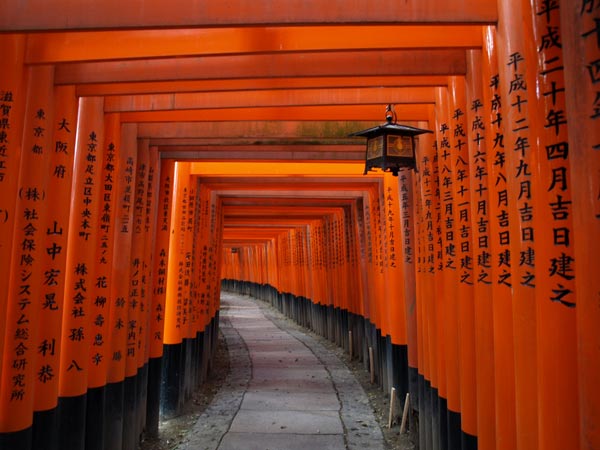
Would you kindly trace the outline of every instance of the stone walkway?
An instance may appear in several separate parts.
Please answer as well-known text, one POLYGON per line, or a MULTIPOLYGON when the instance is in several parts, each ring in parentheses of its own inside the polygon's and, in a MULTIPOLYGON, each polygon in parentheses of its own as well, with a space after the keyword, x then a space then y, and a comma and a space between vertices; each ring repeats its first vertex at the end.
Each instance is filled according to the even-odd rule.
POLYGON ((279 313, 248 297, 223 292, 221 300, 221 328, 229 350, 231 371, 222 388, 188 434, 177 450, 228 450, 383 449, 383 436, 369 405, 363 389, 343 363, 314 338, 288 323, 279 313))

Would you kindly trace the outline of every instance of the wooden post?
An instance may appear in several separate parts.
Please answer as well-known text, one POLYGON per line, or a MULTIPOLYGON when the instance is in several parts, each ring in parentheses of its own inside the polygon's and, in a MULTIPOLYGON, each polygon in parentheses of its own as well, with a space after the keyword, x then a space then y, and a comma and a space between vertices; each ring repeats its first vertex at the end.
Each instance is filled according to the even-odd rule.
POLYGON ((172 193, 170 232, 165 309, 164 346, 163 364, 165 377, 162 381, 164 387, 162 391, 163 410, 166 416, 173 416, 179 412, 183 396, 182 387, 183 368, 182 355, 183 344, 182 340, 185 336, 186 317, 184 317, 184 302, 185 232, 188 210, 187 206, 189 181, 189 164, 176 162, 175 167, 175 178, 172 193))
POLYGON ((369 359, 370 377, 370 383, 373 384, 375 383, 374 358, 373 351, 373 347, 370 346, 368 351, 369 355, 369 359))
POLYGON ((105 118, 105 138, 100 144, 104 150, 103 158, 98 161, 102 181, 99 186, 100 195, 95 226, 98 231, 95 247, 95 292, 89 304, 91 346, 90 353, 93 368, 88 375, 88 383, 85 438, 87 448, 96 450, 104 448, 105 426, 110 417, 106 409, 106 389, 108 370, 110 363, 110 337, 109 321, 111 292, 113 281, 112 272, 114 251, 115 219, 117 201, 115 193, 115 177, 118 172, 117 146, 114 141, 114 137, 119 134, 120 122, 118 114, 107 114, 105 118))
POLYGON ((129 296, 130 257, 132 242, 133 200, 132 194, 134 181, 133 177, 136 154, 135 149, 131 144, 136 138, 136 124, 117 125, 118 121, 108 120, 107 125, 105 142, 115 145, 117 158, 115 162, 116 169, 115 182, 116 209, 114 225, 115 229, 113 240, 112 282, 110 296, 109 321, 109 336, 110 348, 108 366, 106 401, 108 419, 105 430, 105 448, 121 449, 123 441, 123 420, 126 362, 127 325, 128 319, 127 300, 129 296))
POLYGON ((349 357, 351 361, 353 358, 353 335, 351 330, 348 331, 349 341, 349 357))
MULTIPOLYGON (((440 440, 445 440, 446 409, 439 406, 446 406, 446 387, 444 347, 444 325, 443 269, 444 264, 442 238, 441 202, 439 184, 439 165, 436 151, 439 143, 432 135, 426 134, 419 138, 419 172, 412 175, 412 183, 408 185, 409 190, 414 190, 414 211, 418 241, 418 266, 406 275, 407 300, 412 296, 412 308, 407 311, 408 324, 410 377, 409 390, 423 420, 419 421, 419 435, 420 445, 425 448, 437 448, 441 446, 440 440), (427 392, 425 380, 430 380, 432 390, 427 392), (415 279, 414 285, 408 281, 411 277, 415 279)), ((420 126, 438 130, 440 126, 437 119, 444 113, 436 108, 436 115, 431 111, 429 123, 420 126)), ((443 100, 439 91, 438 96, 443 100)))
MULTIPOLYGON (((536 107, 531 109, 536 123, 537 146, 532 147, 532 158, 535 162, 532 181, 535 204, 535 257, 537 336, 537 362, 539 374, 537 378, 538 408, 536 420, 539 427, 537 440, 539 448, 554 450, 566 448, 582 448, 580 442, 581 412, 576 392, 581 378, 576 369, 578 364, 577 347, 577 311, 579 299, 587 299, 577 291, 576 276, 580 265, 575 256, 576 240, 587 240, 587 232, 574 234, 572 211, 579 207, 578 198, 574 195, 573 180, 581 176, 579 168, 572 165, 573 153, 585 153, 584 146, 572 143, 568 130, 569 122, 579 120, 566 108, 567 97, 571 95, 565 82, 562 30, 560 9, 569 7, 569 2, 560 3, 560 8, 550 8, 541 0, 526 2, 531 5, 528 27, 533 27, 533 39, 529 44, 530 56, 536 63, 528 67, 537 88, 529 91, 529 103, 536 107), (559 416, 561 427, 556 426, 559 416)), ((580 82, 570 88, 586 91, 580 82)), ((588 95, 597 96, 597 88, 588 95)), ((581 33, 590 29, 583 27, 581 33)), ((597 28, 594 36, 599 36, 597 28)))
MULTIPOLYGON (((504 127, 502 123, 504 99, 499 84, 499 71, 498 52, 495 27, 486 27, 484 33, 485 46, 482 53, 482 65, 484 114, 483 118, 486 129, 486 144, 491 156, 487 158, 487 168, 489 180, 489 201, 488 208, 490 237, 489 242, 490 250, 486 256, 492 280, 492 290, 494 365, 494 402, 495 406, 494 443, 495 448, 516 448, 515 399, 515 371, 514 348, 513 313, 510 266, 504 255, 510 255, 510 247, 508 243, 509 230, 507 189, 508 183, 506 164, 507 152, 505 145, 504 127)), ((484 436, 485 442, 489 444, 492 438, 489 434, 484 436)))
MULTIPOLYGON (((573 234, 577 237, 574 242, 576 275, 575 279, 577 344, 570 350, 577 353, 577 366, 580 424, 580 448, 586 450, 600 448, 600 374, 600 359, 597 352, 600 347, 600 309, 598 301, 600 297, 600 273, 598 255, 600 251, 600 240, 594 237, 600 235, 600 101, 598 93, 600 50, 598 43, 598 3, 587 1, 578 2, 561 2, 560 17, 562 32, 565 90, 569 138, 569 158, 574 172, 571 178, 573 234)), ((571 294, 559 288, 556 294, 563 298, 571 294)), ((573 367, 564 367, 564 371, 576 369, 573 367)), ((566 392, 571 393, 576 387, 572 386, 566 392)))
MULTIPOLYGON (((0 432, 21 432, 31 427, 33 419, 35 380, 40 377, 37 355, 38 351, 38 333, 43 304, 40 300, 43 284, 48 280, 44 265, 48 202, 47 193, 49 174, 47 169, 50 153, 51 126, 53 122, 53 87, 54 71, 52 66, 35 66, 28 69, 28 84, 23 136, 14 139, 20 141, 22 148, 21 159, 2 166, 2 171, 11 177, 18 174, 18 181, 14 209, 8 212, 14 216, 14 228, 12 252, 7 259, 11 274, 7 291, 0 293, 6 300, 0 301, 0 307, 6 308, 6 325, 2 324, 2 333, 5 337, 0 395, 0 432)), ((47 380, 57 376, 57 367, 42 368, 41 376, 47 380)), ((13 444, 17 449, 27 441, 23 440, 13 444)), ((6 196, 15 195, 9 191, 6 196)))
POLYGON ((41 322, 39 328, 38 344, 46 351, 38 353, 38 373, 52 372, 55 376, 51 377, 40 377, 36 379, 34 407, 33 448, 58 449, 56 420, 58 396, 58 369, 60 358, 60 342, 65 285, 65 274, 72 179, 78 102, 74 86, 59 86, 54 88, 54 104, 53 139, 49 163, 50 179, 47 192, 48 202, 52 207, 48 209, 46 236, 45 272, 53 274, 53 281, 45 284, 41 297, 43 301, 41 322))
POLYGON ((164 319, 168 257, 169 231, 171 210, 170 205, 175 163, 171 160, 164 160, 160 166, 160 174, 158 191, 156 228, 154 242, 154 251, 151 293, 151 302, 149 306, 150 317, 148 342, 149 362, 147 424, 147 432, 150 437, 156 437, 158 433, 160 402, 160 388, 162 377, 162 366, 164 319))
POLYGON ((403 412, 400 430, 400 434, 403 434, 407 429, 408 415, 409 407, 410 395, 411 394, 407 393, 405 399, 404 407, 403 408, 403 412))
POLYGON ((96 252, 95 243, 99 236, 97 217, 99 212, 101 164, 103 152, 104 127, 103 98, 91 97, 80 99, 79 121, 77 125, 77 133, 69 230, 61 345, 59 389, 59 438, 60 448, 84 449, 85 443, 86 397, 89 373, 97 367, 91 354, 92 344, 91 314, 96 291, 96 252))
POLYGON ((466 102, 466 85, 464 77, 449 77, 449 93, 452 116, 451 124, 453 139, 454 214, 456 229, 456 243, 458 282, 456 293, 458 345, 460 415, 462 436, 460 441, 468 448, 476 448, 477 421, 476 416, 475 333, 473 287, 476 281, 474 274, 472 236, 474 222, 472 218, 470 204, 474 196, 470 189, 469 178, 472 168, 469 163, 469 149, 470 145, 468 131, 472 127, 467 122, 467 111, 470 107, 466 102))
MULTIPOLYGON (((454 136, 457 126, 457 113, 450 103, 449 91, 446 87, 436 88, 436 105, 437 121, 436 128, 438 143, 437 147, 440 199, 442 256, 439 266, 441 274, 435 299, 438 322, 436 326, 431 326, 425 336, 432 333, 438 333, 440 371, 439 375, 440 395, 448 400, 444 418, 444 411, 440 411, 440 421, 442 429, 447 423, 446 434, 449 448, 460 446, 460 383, 458 294, 460 276, 459 272, 461 263, 458 250, 461 246, 460 227, 456 219, 458 206, 460 199, 454 197, 454 186, 455 174, 461 167, 456 167, 457 151, 454 136)), ((429 315, 426 309, 423 314, 426 322, 429 315)))
POLYGON ((480 50, 470 50, 467 54, 468 67, 467 78, 467 109, 469 144, 471 204, 473 259, 473 265, 475 270, 474 299, 475 348, 476 356, 476 397, 477 439, 479 448, 493 448, 495 444, 495 433, 494 382, 493 301, 479 301, 493 298, 493 286, 490 256, 490 198, 489 194, 491 181, 486 161, 494 155, 486 142, 486 135, 492 131, 485 121, 488 103, 483 98, 483 80, 490 80, 490 67, 485 67, 486 76, 483 76, 482 54, 480 50))
MULTIPOLYGON (((515 425, 511 435, 498 429, 497 438, 507 437, 502 444, 498 440, 498 448, 539 448, 538 434, 540 407, 538 392, 539 385, 546 377, 538 373, 538 315, 536 311, 536 291, 543 287, 535 274, 540 271, 537 249, 550 244, 543 240, 539 220, 542 206, 538 202, 541 187, 536 186, 536 167, 539 163, 537 152, 543 127, 538 118, 535 94, 538 88, 536 69, 539 55, 532 32, 532 17, 531 4, 529 0, 499 2, 499 17, 497 37, 499 86, 503 101, 502 106, 503 136, 506 155, 506 194, 508 216, 502 218, 499 222, 508 223, 508 230, 500 236, 500 241, 508 244, 507 250, 502 257, 508 263, 510 275, 506 282, 510 284, 512 302, 513 352, 510 358, 514 361, 515 399, 514 409, 515 425)), ((510 410, 503 413, 497 412, 498 416, 513 414, 510 410)), ((502 384, 503 377, 497 377, 497 387, 502 384)))
MULTIPOLYGON (((10 265, 13 242, 13 229, 16 217, 15 210, 17 198, 17 188, 22 147, 23 122, 26 99, 26 92, 25 73, 23 63, 25 51, 26 35, 0 35, 0 45, 3 50, 3 55, 0 73, 0 106, 1 110, 0 119, 6 125, 0 140, 3 150, 0 156, 0 190, 2 194, 0 198, 0 329, 5 330, 6 318, 8 303, 8 287, 11 276, 11 269, 10 265)), ((8 424, 0 426, 0 433, 13 431, 12 426, 5 421, 0 419, 0 424, 8 424)), ((0 349, 4 349, 5 332, 0 332, 0 349)), ((0 373, 3 369, 3 357, 0 357, 0 373)))
POLYGON ((391 387, 390 398, 389 410, 388 421, 388 428, 391 428, 392 426, 394 414, 395 405, 396 391, 395 387, 391 387))

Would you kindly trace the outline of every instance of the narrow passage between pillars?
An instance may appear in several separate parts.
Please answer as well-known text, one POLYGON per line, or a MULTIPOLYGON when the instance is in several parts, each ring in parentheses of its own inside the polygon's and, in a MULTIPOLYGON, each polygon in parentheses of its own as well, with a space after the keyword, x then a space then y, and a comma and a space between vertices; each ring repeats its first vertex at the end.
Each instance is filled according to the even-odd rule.
POLYGON ((221 319, 222 329, 230 352, 231 372, 222 389, 188 435, 178 450, 189 450, 198 448, 217 449, 258 449, 271 448, 304 449, 309 448, 346 449, 383 449, 383 437, 361 386, 342 362, 310 336, 296 330, 284 328, 283 318, 263 308, 252 298, 231 293, 223 293, 221 297, 221 319))

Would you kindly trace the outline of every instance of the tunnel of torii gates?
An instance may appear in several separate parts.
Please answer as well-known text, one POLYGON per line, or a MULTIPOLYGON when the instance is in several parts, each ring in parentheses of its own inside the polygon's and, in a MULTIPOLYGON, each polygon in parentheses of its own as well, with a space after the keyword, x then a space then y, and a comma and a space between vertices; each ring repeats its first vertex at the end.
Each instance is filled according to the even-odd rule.
POLYGON ((210 368, 217 338, 220 289, 254 295, 344 347, 366 363, 372 347, 377 381, 387 393, 393 385, 401 402, 409 391, 422 449, 600 449, 600 1, 550 0, 356 2, 309 0, 264 1, 150 0, 75 2, 64 0, 0 1, 0 42, 0 449, 133 450, 142 435, 156 435, 160 416, 175 417, 210 368), (435 132, 418 138, 416 170, 363 175, 364 141, 347 135, 382 122, 386 104, 394 104, 399 121, 435 132))

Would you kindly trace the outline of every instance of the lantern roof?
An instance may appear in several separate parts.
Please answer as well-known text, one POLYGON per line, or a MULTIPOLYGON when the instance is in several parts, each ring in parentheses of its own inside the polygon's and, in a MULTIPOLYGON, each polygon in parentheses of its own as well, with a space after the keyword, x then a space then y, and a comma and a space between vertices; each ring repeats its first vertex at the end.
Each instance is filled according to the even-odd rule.
POLYGON ((403 125, 391 122, 387 122, 387 123, 353 133, 348 136, 363 136, 369 138, 380 135, 387 134, 410 136, 415 136, 426 133, 432 133, 431 130, 422 129, 406 125, 403 125))

